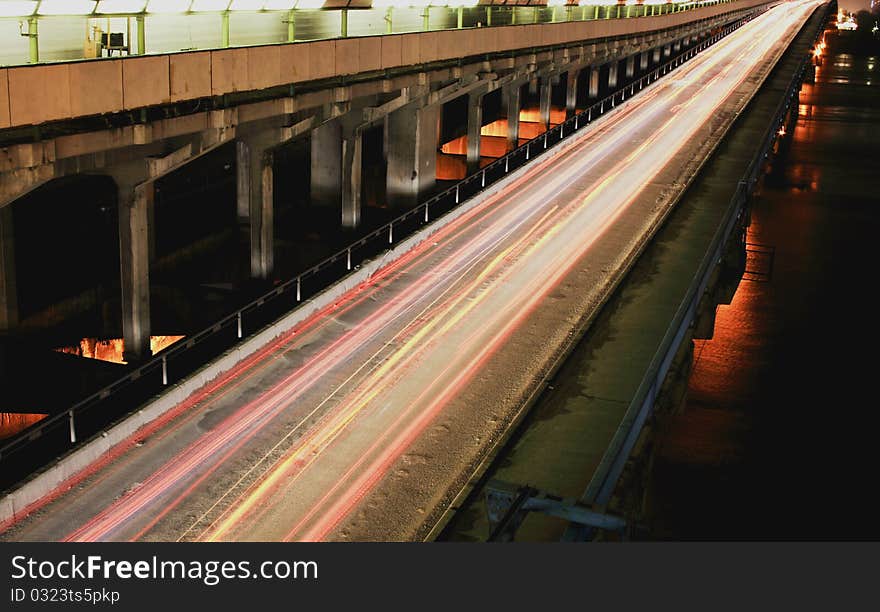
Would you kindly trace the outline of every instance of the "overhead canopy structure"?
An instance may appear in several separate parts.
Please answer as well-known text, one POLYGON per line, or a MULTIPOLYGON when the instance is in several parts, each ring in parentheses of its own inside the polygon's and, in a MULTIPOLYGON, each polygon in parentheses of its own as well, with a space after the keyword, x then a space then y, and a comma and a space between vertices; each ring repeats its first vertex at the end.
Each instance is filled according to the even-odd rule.
POLYGON ((512 7, 517 6, 589 5, 625 3, 619 0, 0 0, 0 17, 63 16, 96 16, 230 12, 286 11, 298 9, 365 9, 383 7, 421 7, 425 6, 448 7, 487 5, 512 7))

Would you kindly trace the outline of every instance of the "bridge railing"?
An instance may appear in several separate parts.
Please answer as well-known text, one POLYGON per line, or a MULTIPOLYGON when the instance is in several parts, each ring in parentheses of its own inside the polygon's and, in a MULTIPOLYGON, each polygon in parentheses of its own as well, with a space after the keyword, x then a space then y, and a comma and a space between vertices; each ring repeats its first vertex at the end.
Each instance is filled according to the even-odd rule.
POLYGON ((86 439, 97 435, 125 417, 170 385, 180 381, 243 341, 307 302, 331 284, 344 278, 363 263, 386 251, 404 239, 562 142, 571 138, 598 119, 718 40, 741 22, 704 40, 628 82, 618 89, 468 176, 284 282, 206 328, 166 348, 124 376, 73 405, 67 410, 41 420, 0 445, 0 486, 6 487, 17 482, 44 464, 48 455, 57 456, 86 439))

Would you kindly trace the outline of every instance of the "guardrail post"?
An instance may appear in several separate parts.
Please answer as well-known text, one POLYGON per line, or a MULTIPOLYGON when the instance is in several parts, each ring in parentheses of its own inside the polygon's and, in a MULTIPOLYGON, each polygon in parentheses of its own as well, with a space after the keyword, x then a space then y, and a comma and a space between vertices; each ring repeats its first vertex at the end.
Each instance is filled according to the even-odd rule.
POLYGON ((426 223, 428 223, 429 219, 429 203, 426 202, 425 206, 424 221, 426 223))
POLYGON ((168 382, 167 361, 167 356, 163 355, 162 358, 162 380, 163 386, 167 386, 168 382))
POLYGON ((389 227, 388 242, 390 245, 393 241, 393 222, 389 223, 389 227))
POLYGON ((505 171, 504 169, 505 174, 508 172, 509 168, 509 155, 506 155, 505 158, 505 171))
POLYGON ((576 131, 578 128, 578 123, 579 115, 575 115, 574 120, 575 118, 574 125, 574 130, 576 131))
POLYGON ((296 301, 299 302, 301 301, 301 277, 297 277, 296 282, 296 301))
POLYGON ((351 250, 350 246, 347 250, 347 270, 350 271, 351 269, 351 250))
POLYGON ((237 336, 240 340, 242 337, 242 314, 240 310, 237 314, 237 336))
POLYGON ((561 123, 563 124, 560 124, 560 139, 561 141, 564 137, 564 129, 565 123, 561 123))
POLYGON ((547 147, 547 131, 545 131, 544 135, 543 148, 546 149, 547 147))
POLYGON ((455 203, 458 204, 460 200, 460 187, 457 183, 455 193, 455 203))
POLYGON ((600 114, 603 114, 604 112, 604 99, 600 104, 600 114))
POLYGON ((526 154, 526 160, 529 160, 530 154, 530 143, 527 143, 526 154))
POLYGON ((482 172, 481 183, 481 187, 485 187, 486 183, 486 171, 485 168, 482 172))
POLYGON ((74 413, 73 409, 68 411, 69 429, 69 435, 71 444, 76 443, 76 435, 74 417, 74 413))

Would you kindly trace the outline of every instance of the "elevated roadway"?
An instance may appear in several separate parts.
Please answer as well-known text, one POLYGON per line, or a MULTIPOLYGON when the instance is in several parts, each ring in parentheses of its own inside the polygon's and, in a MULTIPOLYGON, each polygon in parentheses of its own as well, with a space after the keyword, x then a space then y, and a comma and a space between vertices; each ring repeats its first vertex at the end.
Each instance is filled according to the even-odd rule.
POLYGON ((519 413, 542 375, 581 322, 592 315, 627 268, 634 253, 668 211, 686 181, 708 152, 704 134, 723 127, 717 110, 756 73, 772 64, 817 2, 788 2, 757 18, 609 114, 563 150, 511 178, 502 191, 475 204, 430 239, 303 324, 291 330, 130 440, 124 451, 5 534, 9 539, 123 540, 136 539, 186 540, 419 539, 425 535, 519 413))

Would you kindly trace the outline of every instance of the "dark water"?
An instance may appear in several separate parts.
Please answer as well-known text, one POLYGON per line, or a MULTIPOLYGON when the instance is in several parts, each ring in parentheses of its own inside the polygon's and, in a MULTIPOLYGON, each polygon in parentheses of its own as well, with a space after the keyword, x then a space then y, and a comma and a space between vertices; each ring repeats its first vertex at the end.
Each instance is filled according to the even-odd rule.
POLYGON ((880 56, 835 54, 823 59, 814 85, 806 85, 801 93, 797 126, 754 203, 748 241, 763 252, 750 254, 747 275, 730 306, 719 307, 714 339, 697 343, 688 402, 663 439, 655 469, 652 533, 663 539, 880 539, 880 508, 876 505, 880 462, 880 403, 878 397, 877 254, 880 231, 880 56))

